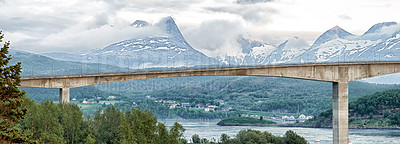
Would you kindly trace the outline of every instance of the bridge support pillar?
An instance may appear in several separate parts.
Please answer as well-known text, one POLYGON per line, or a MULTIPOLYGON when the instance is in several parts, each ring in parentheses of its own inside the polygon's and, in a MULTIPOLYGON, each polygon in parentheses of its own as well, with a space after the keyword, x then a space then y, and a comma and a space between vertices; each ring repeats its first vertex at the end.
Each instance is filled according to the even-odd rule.
POLYGON ((70 88, 60 88, 60 90, 59 103, 69 103, 70 92, 70 88))
POLYGON ((332 119, 333 129, 333 144, 347 144, 349 140, 348 137, 348 82, 333 82, 333 115, 332 119))

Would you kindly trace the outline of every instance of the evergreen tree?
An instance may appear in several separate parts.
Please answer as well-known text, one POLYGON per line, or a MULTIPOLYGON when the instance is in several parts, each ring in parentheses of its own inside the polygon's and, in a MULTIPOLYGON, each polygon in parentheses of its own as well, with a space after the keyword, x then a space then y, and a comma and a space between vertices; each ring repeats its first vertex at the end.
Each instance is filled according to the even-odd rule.
POLYGON ((168 137, 169 137, 167 128, 166 127, 164 123, 158 123, 157 129, 158 133, 158 141, 155 143, 161 144, 166 143, 164 142, 168 141, 168 137))
MULTIPOLYGON (((11 60, 11 56, 7 55, 10 43, 11 42, 5 42, 2 47, 0 51, 0 112, 0 143, 15 143, 28 142, 28 139, 26 135, 22 134, 20 128, 13 126, 17 121, 23 118, 27 110, 26 108, 22 108, 23 98, 26 92, 18 90, 18 87, 20 84, 21 63, 20 62, 14 65, 9 65, 9 61, 11 60)), ((4 36, 0 30, 0 44, 2 44, 4 36)))
POLYGON ((88 127, 82 116, 82 112, 79 107, 75 104, 58 104, 59 114, 59 121, 63 128, 64 132, 64 141, 67 143, 77 143, 84 142, 83 138, 88 137, 89 133, 88 127))
POLYGON ((284 136, 284 140, 286 144, 307 144, 308 142, 302 137, 298 135, 293 131, 292 130, 288 130, 288 132, 287 130, 284 136))
POLYGON ((169 143, 180 144, 185 142, 185 140, 186 139, 182 138, 183 137, 183 133, 185 130, 182 125, 177 122, 176 121, 172 127, 171 126, 170 133, 170 139, 169 143))
POLYGON ((192 138, 192 142, 195 144, 199 144, 201 139, 200 138, 198 134, 194 134, 191 138, 192 138))
POLYGON ((221 133, 220 139, 222 144, 228 144, 229 142, 230 137, 226 134, 224 132, 222 135, 221 133))

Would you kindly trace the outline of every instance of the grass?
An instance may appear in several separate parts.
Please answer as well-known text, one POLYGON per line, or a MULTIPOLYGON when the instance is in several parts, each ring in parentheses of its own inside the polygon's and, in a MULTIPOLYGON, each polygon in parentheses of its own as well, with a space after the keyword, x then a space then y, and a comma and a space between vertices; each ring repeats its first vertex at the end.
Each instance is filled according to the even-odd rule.
POLYGON ((83 112, 84 115, 91 114, 92 114, 96 111, 97 111, 100 106, 101 108, 104 102, 107 105, 111 105, 109 104, 114 105, 115 103, 119 103, 124 101, 99 101, 99 103, 95 103, 89 104, 77 103, 76 101, 76 104, 80 107, 82 112, 83 112))

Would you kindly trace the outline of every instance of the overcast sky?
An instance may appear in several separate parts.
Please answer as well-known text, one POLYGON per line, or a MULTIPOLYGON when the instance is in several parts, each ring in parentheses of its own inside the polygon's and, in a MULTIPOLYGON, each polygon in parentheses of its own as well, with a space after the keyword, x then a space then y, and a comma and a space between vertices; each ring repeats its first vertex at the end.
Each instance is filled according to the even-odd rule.
POLYGON ((5 34, 6 39, 11 41, 11 47, 15 49, 24 50, 37 53, 58 51, 67 52, 75 52, 83 50, 104 47, 111 43, 132 38, 138 36, 138 32, 128 26, 137 19, 145 20, 151 23, 157 23, 162 17, 172 16, 188 41, 193 47, 209 55, 214 56, 238 51, 239 47, 236 42, 237 36, 242 34, 252 39, 261 40, 270 44, 276 45, 294 37, 299 37, 310 45, 318 36, 328 29, 337 25, 354 34, 361 34, 368 30, 372 25, 381 22, 400 22, 400 1, 396 0, 0 0, 0 28, 5 34))

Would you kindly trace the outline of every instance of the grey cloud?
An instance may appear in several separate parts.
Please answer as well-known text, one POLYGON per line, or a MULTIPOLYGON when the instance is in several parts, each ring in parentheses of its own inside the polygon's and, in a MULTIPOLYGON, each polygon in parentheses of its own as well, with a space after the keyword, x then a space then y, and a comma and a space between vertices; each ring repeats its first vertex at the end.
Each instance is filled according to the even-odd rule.
POLYGON ((192 46, 197 49, 204 52, 208 55, 213 56, 232 54, 236 53, 238 51, 242 51, 236 40, 239 35, 243 33, 243 27, 241 22, 239 21, 215 20, 213 21, 207 21, 202 23, 201 26, 195 29, 184 32, 185 37, 192 46))
POLYGON ((344 20, 352 20, 352 18, 350 16, 346 15, 339 15, 338 17, 344 20))
POLYGON ((362 36, 365 38, 370 39, 378 39, 382 38, 385 39, 390 37, 399 32, 400 32, 400 23, 398 23, 393 25, 387 26, 385 26, 373 33, 370 33, 362 36))
POLYGON ((244 20, 255 23, 267 23, 271 21, 271 17, 278 12, 276 9, 264 5, 258 6, 252 5, 254 6, 245 5, 241 6, 223 7, 211 7, 207 9, 214 12, 218 12, 229 13, 241 16, 244 20))
POLYGON ((146 0, 142 1, 138 1, 134 3, 129 3, 130 6, 125 8, 129 9, 138 10, 145 12, 173 12, 182 11, 186 9, 190 8, 190 6, 196 4, 200 2, 202 2, 202 0, 189 0, 191 1, 185 0, 162 0, 164 1, 156 0, 146 0))
POLYGON ((102 1, 108 4, 109 8, 115 10, 120 9, 126 6, 127 6, 127 5, 129 2, 125 0, 100 0, 98 1, 102 1))
POLYGON ((90 22, 91 25, 88 27, 92 28, 96 28, 109 24, 108 22, 109 20, 109 14, 108 14, 104 12, 102 13, 101 13, 95 16, 93 21, 90 22))
POLYGON ((271 2, 274 0, 237 0, 236 3, 239 4, 251 4, 262 3, 271 2))
POLYGON ((48 16, 30 16, 28 17, 0 17, 0 29, 2 29, 6 31, 13 32, 26 31, 32 34, 47 34, 61 31, 66 28, 71 24, 75 22, 74 21, 67 19, 59 18, 48 16))
POLYGON ((97 48, 101 48, 110 44, 120 41, 130 39, 144 37, 157 35, 158 36, 165 36, 166 34, 158 27, 153 26, 149 26, 145 28, 121 27, 102 26, 97 28, 87 29, 85 25, 82 25, 81 28, 75 29, 67 29, 62 32, 49 35, 34 42, 25 42, 21 43, 19 48, 24 49, 28 48, 29 51, 40 52, 47 52, 60 51, 69 52, 85 50, 97 48), (29 47, 25 46, 32 45, 29 47))
POLYGON ((287 49, 299 49, 308 48, 309 46, 306 40, 302 38, 290 38, 287 43, 286 46, 287 49))

